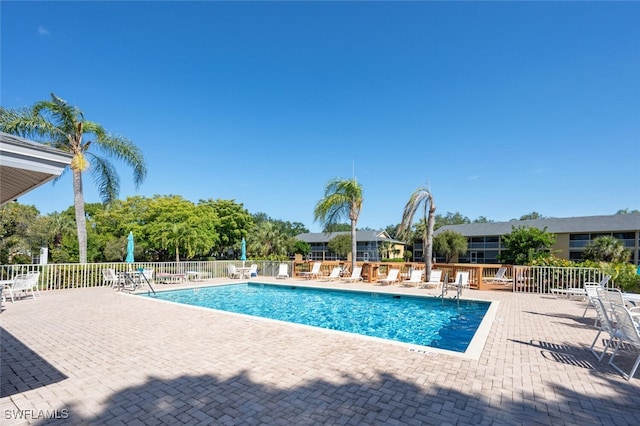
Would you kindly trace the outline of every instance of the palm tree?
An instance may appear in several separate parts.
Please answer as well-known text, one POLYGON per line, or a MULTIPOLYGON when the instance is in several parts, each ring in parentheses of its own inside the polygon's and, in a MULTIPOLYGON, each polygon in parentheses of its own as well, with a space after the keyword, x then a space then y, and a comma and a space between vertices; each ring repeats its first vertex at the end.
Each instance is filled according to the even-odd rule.
POLYGON ((356 226, 362 206, 363 200, 363 192, 361 187, 355 178, 347 180, 343 180, 336 178, 329 181, 326 186, 324 196, 316 205, 314 211, 314 221, 322 223, 325 230, 347 218, 350 220, 351 228, 352 272, 355 268, 356 264, 357 243, 356 236, 356 226))
POLYGON ((625 249, 624 245, 621 241, 610 235, 606 235, 595 238, 584 249, 583 258, 596 261, 619 263, 627 262, 630 256, 631 252, 625 249))
POLYGON ((87 235, 82 180, 82 173, 90 169, 98 188, 103 203, 107 204, 117 199, 119 188, 119 178, 114 167, 106 158, 95 155, 89 151, 89 147, 97 147, 108 156, 123 161, 133 168, 134 181, 137 187, 144 181, 147 171, 142 154, 138 147, 124 137, 110 134, 99 124, 85 120, 81 110, 69 104, 52 93, 50 101, 39 101, 32 108, 18 109, 7 109, 0 107, 0 130, 24 137, 46 139, 43 143, 74 155, 69 167, 73 174, 74 206, 79 249, 79 263, 87 263, 87 235), (94 135, 94 140, 83 141, 84 135, 94 135))
POLYGON ((426 222, 423 233, 423 252, 425 264, 425 269, 426 281, 430 280, 431 269, 432 265, 433 239, 436 206, 429 188, 420 187, 411 195, 410 199, 406 205, 403 214, 402 220, 398 230, 399 235, 408 235, 412 227, 414 216, 420 205, 424 203, 424 222, 426 222))

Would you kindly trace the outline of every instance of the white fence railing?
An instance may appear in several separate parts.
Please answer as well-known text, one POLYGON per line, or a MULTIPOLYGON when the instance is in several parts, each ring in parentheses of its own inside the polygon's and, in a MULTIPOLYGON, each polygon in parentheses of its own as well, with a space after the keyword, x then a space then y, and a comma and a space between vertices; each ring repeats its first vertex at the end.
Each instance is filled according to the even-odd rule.
MULTIPOLYGON (((606 274, 602 271, 596 268, 574 267, 551 267, 535 266, 531 267, 521 266, 513 266, 513 292, 540 293, 549 293, 551 289, 583 288, 585 283, 597 283, 601 281, 606 274)), ((606 284, 609 289, 615 287, 615 282, 611 280, 606 284)))
MULTIPOLYGON (((0 280, 8 280, 19 274, 25 274, 31 272, 40 272, 39 285, 40 290, 52 290, 72 288, 84 288, 101 286, 105 285, 102 270, 110 268, 118 272, 124 272, 139 269, 153 268, 155 274, 185 274, 192 271, 209 278, 220 278, 227 277, 229 263, 241 267, 242 261, 186 261, 184 262, 137 262, 130 264, 119 262, 113 263, 27 265, 0 265, 0 280)), ((566 267, 513 266, 508 275, 513 278, 513 291, 528 293, 549 293, 552 288, 568 288, 583 287, 586 282, 599 282, 606 275, 601 270, 594 268, 566 267)), ((279 264, 287 262, 291 276, 294 270, 294 262, 270 261, 246 261, 246 264, 258 264, 258 276, 265 276, 274 277, 277 273, 279 264)), ((609 280, 608 287, 615 287, 615 283, 609 280)))
MULTIPOLYGON (((196 272, 205 277, 212 278, 220 278, 227 277, 229 264, 241 267, 242 261, 187 261, 183 262, 136 262, 131 264, 119 262, 111 263, 66 264, 30 265, 0 265, 0 280, 9 280, 17 275, 33 272, 40 272, 39 285, 40 290, 54 290, 72 288, 83 288, 103 286, 105 283, 102 271, 106 269, 112 269, 119 272, 153 268, 155 274, 185 274, 189 272, 196 272)), ((245 262, 247 266, 254 264, 258 264, 258 276, 276 276, 280 263, 288 263, 289 271, 293 271, 293 262, 271 261, 256 261, 252 260, 245 262)))

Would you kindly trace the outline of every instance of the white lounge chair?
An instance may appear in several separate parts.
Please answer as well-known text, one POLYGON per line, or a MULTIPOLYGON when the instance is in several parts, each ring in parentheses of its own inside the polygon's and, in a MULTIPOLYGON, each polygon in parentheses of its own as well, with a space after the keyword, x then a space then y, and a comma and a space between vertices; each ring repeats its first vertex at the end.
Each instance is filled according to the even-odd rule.
POLYGON ((362 270, 362 266, 356 266, 352 272, 351 276, 349 277, 345 277, 344 276, 343 281, 347 282, 351 282, 362 281, 363 279, 361 275, 362 270))
POLYGON ((280 279, 280 278, 284 279, 289 278, 288 269, 288 265, 286 264, 281 264, 280 263, 278 272, 276 276, 276 279, 280 279))
POLYGON ((384 285, 391 284, 395 283, 399 281, 398 274, 399 276, 399 269, 395 268, 391 268, 388 272, 387 276, 378 280, 379 283, 384 285))
POLYGON ((505 276, 505 275, 507 271, 507 267, 500 267, 497 271, 494 277, 490 279, 490 283, 511 284, 513 283, 513 280, 506 277, 505 276))
POLYGON ((319 277, 322 264, 322 262, 315 262, 312 267, 310 271, 301 272, 300 275, 308 279, 316 278, 317 279, 319 277))
POLYGON ((236 278, 241 278, 241 273, 236 269, 235 265, 231 264, 229 264, 228 267, 228 276, 233 279, 236 278))
POLYGON ((334 267, 329 275, 322 280, 324 281, 334 281, 340 279, 342 268, 338 266, 337 266, 335 267, 334 267))
POLYGON ((439 270, 435 269, 437 270, 432 270, 431 273, 430 280, 422 283, 421 282, 420 287, 425 288, 437 288, 441 283, 443 270, 439 270))
POLYGON ((422 276, 424 271, 419 269, 415 269, 411 271, 411 273, 409 279, 402 282, 403 285, 415 285, 417 286, 422 284, 423 282, 422 276))
POLYGON ((618 339, 613 353, 609 361, 609 364, 622 374, 626 380, 630 380, 634 375, 640 363, 640 352, 638 355, 629 373, 625 373, 621 368, 614 363, 614 359, 616 356, 623 343, 640 351, 640 331, 638 328, 630 311, 623 304, 612 303, 612 308, 616 322, 616 329, 619 333, 618 339))
POLYGON ((12 284, 7 288, 9 292, 10 297, 13 303, 17 295, 24 292, 28 294, 30 292, 34 300, 36 298, 34 290, 38 288, 38 284, 39 272, 32 272, 34 273, 23 274, 17 275, 14 279, 12 284))

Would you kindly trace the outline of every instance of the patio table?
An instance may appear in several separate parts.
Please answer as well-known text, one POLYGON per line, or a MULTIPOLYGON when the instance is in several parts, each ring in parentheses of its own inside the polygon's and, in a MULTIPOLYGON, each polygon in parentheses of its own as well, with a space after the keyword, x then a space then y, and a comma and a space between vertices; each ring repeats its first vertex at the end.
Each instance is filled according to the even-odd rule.
POLYGON ((240 274, 240 279, 249 278, 250 267, 236 267, 236 271, 240 274))

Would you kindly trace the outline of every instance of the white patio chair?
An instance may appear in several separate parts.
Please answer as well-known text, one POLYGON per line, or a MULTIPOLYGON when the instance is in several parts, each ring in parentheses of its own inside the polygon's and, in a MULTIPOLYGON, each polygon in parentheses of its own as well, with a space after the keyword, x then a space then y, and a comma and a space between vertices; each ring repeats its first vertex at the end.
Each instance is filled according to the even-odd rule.
POLYGON ((276 276, 276 279, 280 279, 280 278, 284 279, 289 278, 288 269, 288 265, 286 264, 281 264, 280 263, 278 272, 276 276))
POLYGON ((30 292, 35 301, 36 295, 33 289, 37 290, 38 284, 39 272, 32 272, 34 273, 23 274, 17 275, 14 279, 13 283, 7 288, 11 299, 13 304, 17 295, 30 292))
POLYGON ((612 303, 612 308, 616 322, 616 330, 620 333, 613 353, 609 361, 609 364, 622 374, 626 380, 630 380, 634 375, 640 363, 640 352, 638 355, 629 373, 625 373, 619 366, 614 363, 614 359, 617 355, 623 343, 640 351, 640 333, 631 313, 625 306, 617 303, 612 303))
POLYGON ((114 269, 104 269, 102 270, 103 280, 103 285, 109 285, 113 288, 119 286, 120 282, 120 280, 116 273, 114 269))
POLYGON ((253 277, 257 277, 258 269, 258 265, 256 264, 251 264, 249 272, 249 278, 253 277))
MULTIPOLYGON (((598 294, 597 289, 599 286, 599 284, 591 284, 585 283, 584 287, 587 297, 587 305, 583 314, 584 318, 589 308, 594 308, 594 299, 598 299, 598 294)), ((598 321, 598 317, 596 315, 596 321, 594 325, 597 325, 598 321)))
POLYGON ((142 275, 146 281, 146 282, 151 283, 153 283, 154 277, 154 268, 144 268, 142 271, 142 275))
POLYGON ((595 355, 599 362, 603 359, 607 351, 612 345, 613 341, 619 339, 620 333, 615 328, 604 306, 603 301, 596 297, 593 300, 593 305, 596 311, 596 324, 599 324, 597 333, 590 348, 591 352, 595 355), (602 332, 606 332, 609 336, 601 354, 598 354, 594 348, 602 332))
POLYGON ((231 264, 229 264, 228 267, 228 274, 229 278, 241 278, 241 273, 236 269, 235 265, 231 264))

